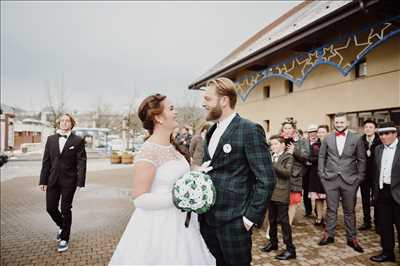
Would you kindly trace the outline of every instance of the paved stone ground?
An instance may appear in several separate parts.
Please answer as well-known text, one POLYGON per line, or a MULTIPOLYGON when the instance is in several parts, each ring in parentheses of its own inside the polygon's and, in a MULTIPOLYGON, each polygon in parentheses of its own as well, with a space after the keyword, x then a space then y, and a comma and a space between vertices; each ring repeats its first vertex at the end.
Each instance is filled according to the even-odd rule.
MULTIPOLYGON (((44 193, 38 190, 37 177, 18 177, 1 183, 1 265, 106 265, 111 257, 116 246, 134 209, 129 199, 129 195, 131 183, 131 168, 126 168, 92 172, 88 173, 87 187, 77 193, 74 201, 73 220, 70 248, 66 253, 57 253, 56 248, 55 234, 57 229, 45 211, 45 200, 44 193)), ((337 229, 336 243, 325 247, 320 247, 316 244, 322 235, 322 229, 314 226, 312 219, 302 217, 304 212, 299 208, 293 230, 294 242, 297 248, 298 259, 285 262, 276 261, 273 257, 280 251, 269 254, 262 253, 258 250, 266 243, 264 230, 255 230, 253 236, 253 265, 373 265, 369 260, 369 256, 377 254, 380 250, 379 237, 372 231, 359 233, 359 239, 365 250, 364 254, 359 254, 346 246, 342 214, 339 218, 340 222, 337 229)), ((397 263, 388 263, 380 265, 400 265, 400 254, 397 263)), ((358 206, 358 221, 360 221, 360 206, 358 206)), ((280 248, 284 247, 282 242, 280 248)))

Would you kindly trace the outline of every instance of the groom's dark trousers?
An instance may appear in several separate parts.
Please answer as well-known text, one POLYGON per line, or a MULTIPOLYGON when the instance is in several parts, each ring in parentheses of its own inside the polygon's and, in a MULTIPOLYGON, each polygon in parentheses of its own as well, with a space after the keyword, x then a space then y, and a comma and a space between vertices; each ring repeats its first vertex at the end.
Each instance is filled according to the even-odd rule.
POLYGON ((261 126, 253 123, 236 115, 222 135, 212 158, 208 151, 210 139, 217 125, 211 127, 206 136, 204 161, 211 161, 212 170, 208 172, 216 189, 216 201, 213 207, 206 213, 199 216, 201 233, 210 251, 216 259, 218 266, 245 266, 251 264, 251 231, 246 230, 243 220, 243 216, 256 225, 261 226, 276 182, 276 179, 265 139, 265 133, 261 126))
POLYGON ((59 135, 56 134, 48 137, 43 157, 42 167, 39 185, 47 185, 46 196, 46 207, 47 211, 56 224, 62 229, 61 238, 63 240, 69 241, 70 232, 72 220, 72 203, 77 186, 84 187, 86 174, 86 156, 84 140, 80 137, 73 134, 69 136, 61 153, 59 147, 59 135), (61 198, 61 213, 58 208, 59 204, 61 198))

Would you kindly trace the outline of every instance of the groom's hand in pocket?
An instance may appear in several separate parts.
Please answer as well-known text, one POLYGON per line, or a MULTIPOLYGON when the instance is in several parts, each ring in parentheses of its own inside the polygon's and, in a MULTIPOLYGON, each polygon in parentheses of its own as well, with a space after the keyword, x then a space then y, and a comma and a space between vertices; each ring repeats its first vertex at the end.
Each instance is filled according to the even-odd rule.
POLYGON ((254 224, 254 223, 249 220, 244 216, 243 217, 243 222, 245 227, 247 231, 250 231, 254 224))

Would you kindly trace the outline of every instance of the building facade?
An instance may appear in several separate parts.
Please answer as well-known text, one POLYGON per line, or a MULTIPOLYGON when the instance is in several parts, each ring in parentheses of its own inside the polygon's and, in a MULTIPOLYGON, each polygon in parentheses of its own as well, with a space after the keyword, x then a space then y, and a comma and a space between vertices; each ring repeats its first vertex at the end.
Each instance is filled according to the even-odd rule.
POLYGON ((284 118, 293 116, 298 122, 298 128, 306 129, 310 124, 327 124, 332 126, 333 115, 338 112, 346 112, 352 129, 359 130, 364 120, 370 118, 378 122, 393 120, 400 127, 400 1, 307 1, 297 6, 266 27, 247 41, 189 86, 189 89, 199 89, 206 84, 207 80, 225 75, 235 81, 239 98, 237 110, 242 116, 259 123, 271 134, 277 133, 284 118))

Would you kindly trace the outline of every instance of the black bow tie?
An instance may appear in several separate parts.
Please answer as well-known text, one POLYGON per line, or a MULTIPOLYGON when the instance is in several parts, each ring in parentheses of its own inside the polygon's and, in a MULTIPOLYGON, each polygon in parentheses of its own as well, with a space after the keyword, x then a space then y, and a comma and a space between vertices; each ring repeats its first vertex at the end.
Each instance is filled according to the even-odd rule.
POLYGON ((67 135, 58 134, 58 136, 63 138, 67 139, 67 135))

